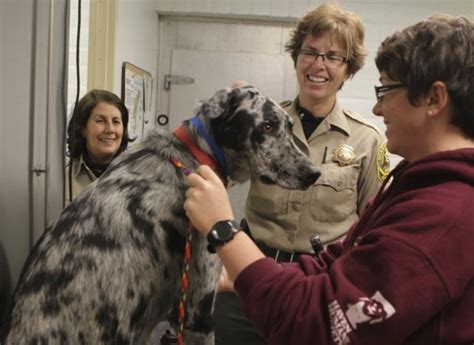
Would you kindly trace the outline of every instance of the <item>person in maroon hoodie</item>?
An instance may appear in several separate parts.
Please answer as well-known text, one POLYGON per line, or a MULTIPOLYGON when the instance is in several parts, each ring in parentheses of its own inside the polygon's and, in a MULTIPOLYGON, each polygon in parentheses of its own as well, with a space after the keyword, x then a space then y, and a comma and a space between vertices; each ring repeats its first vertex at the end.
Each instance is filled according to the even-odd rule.
POLYGON ((467 18, 439 15, 431 17, 390 36, 381 44, 376 57, 381 86, 375 86, 377 100, 373 113, 384 118, 389 151, 404 158, 388 177, 375 198, 369 203, 361 217, 352 227, 344 242, 330 245, 315 258, 303 255, 293 264, 279 264, 263 255, 248 236, 231 222, 233 215, 226 191, 218 177, 205 165, 188 177, 189 185, 185 209, 194 226, 207 237, 221 259, 250 319, 270 344, 385 344, 470 344, 474 344, 474 23, 467 18))

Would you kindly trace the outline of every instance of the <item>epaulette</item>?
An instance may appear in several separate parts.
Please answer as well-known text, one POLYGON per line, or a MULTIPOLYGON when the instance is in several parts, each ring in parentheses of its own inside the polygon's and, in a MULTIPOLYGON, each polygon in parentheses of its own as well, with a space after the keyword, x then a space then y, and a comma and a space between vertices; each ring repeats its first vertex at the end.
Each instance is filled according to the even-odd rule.
POLYGON ((355 112, 353 112, 350 110, 348 110, 344 109, 343 111, 345 115, 356 121, 374 129, 375 130, 380 134, 381 134, 381 132, 379 128, 361 115, 355 112))

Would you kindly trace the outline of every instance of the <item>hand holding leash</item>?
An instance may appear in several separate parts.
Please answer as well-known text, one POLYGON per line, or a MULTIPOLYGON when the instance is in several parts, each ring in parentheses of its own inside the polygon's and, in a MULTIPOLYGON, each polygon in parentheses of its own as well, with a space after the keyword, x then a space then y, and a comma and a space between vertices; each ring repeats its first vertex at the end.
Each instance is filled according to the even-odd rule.
POLYGON ((189 188, 186 193, 186 199, 184 204, 184 208, 188 217, 196 229, 205 235, 209 232, 212 226, 219 221, 233 219, 234 217, 227 191, 220 178, 206 165, 200 165, 195 172, 190 174, 187 178, 189 184, 189 188))

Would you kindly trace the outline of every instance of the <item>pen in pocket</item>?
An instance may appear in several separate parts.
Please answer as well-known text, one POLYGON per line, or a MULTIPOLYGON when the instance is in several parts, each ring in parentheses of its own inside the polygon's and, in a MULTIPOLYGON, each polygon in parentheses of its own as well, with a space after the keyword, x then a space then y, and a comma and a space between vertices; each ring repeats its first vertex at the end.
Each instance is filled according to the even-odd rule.
POLYGON ((328 147, 326 146, 325 146, 323 154, 322 163, 323 164, 327 163, 326 162, 326 159, 328 147))

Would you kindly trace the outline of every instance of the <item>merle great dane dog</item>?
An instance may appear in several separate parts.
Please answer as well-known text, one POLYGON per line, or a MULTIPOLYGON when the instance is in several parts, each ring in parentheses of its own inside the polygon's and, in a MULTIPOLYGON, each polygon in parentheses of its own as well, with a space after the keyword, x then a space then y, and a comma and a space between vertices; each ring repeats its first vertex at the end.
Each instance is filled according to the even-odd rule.
MULTIPOLYGON (((306 189, 319 177, 319 171, 294 144, 291 131, 292 121, 288 114, 276 103, 251 86, 220 90, 209 100, 203 103, 194 119, 185 121, 180 128, 182 136, 158 130, 114 160, 106 172, 65 208, 55 224, 41 236, 28 258, 15 291, 7 328, 7 345, 29 344, 151 344, 154 326, 160 321, 170 319, 170 311, 178 304, 187 222, 183 206, 187 185, 184 173, 169 161, 176 160, 193 170, 200 164, 188 146, 212 156, 220 149, 223 159, 218 166, 227 165, 228 177, 235 182, 243 182, 252 177, 268 184, 277 184, 288 189, 306 189)), ((221 270, 219 259, 206 250, 207 240, 196 232, 192 242, 192 253, 184 338, 186 344, 212 344, 214 340, 211 322, 215 287, 221 270)))

